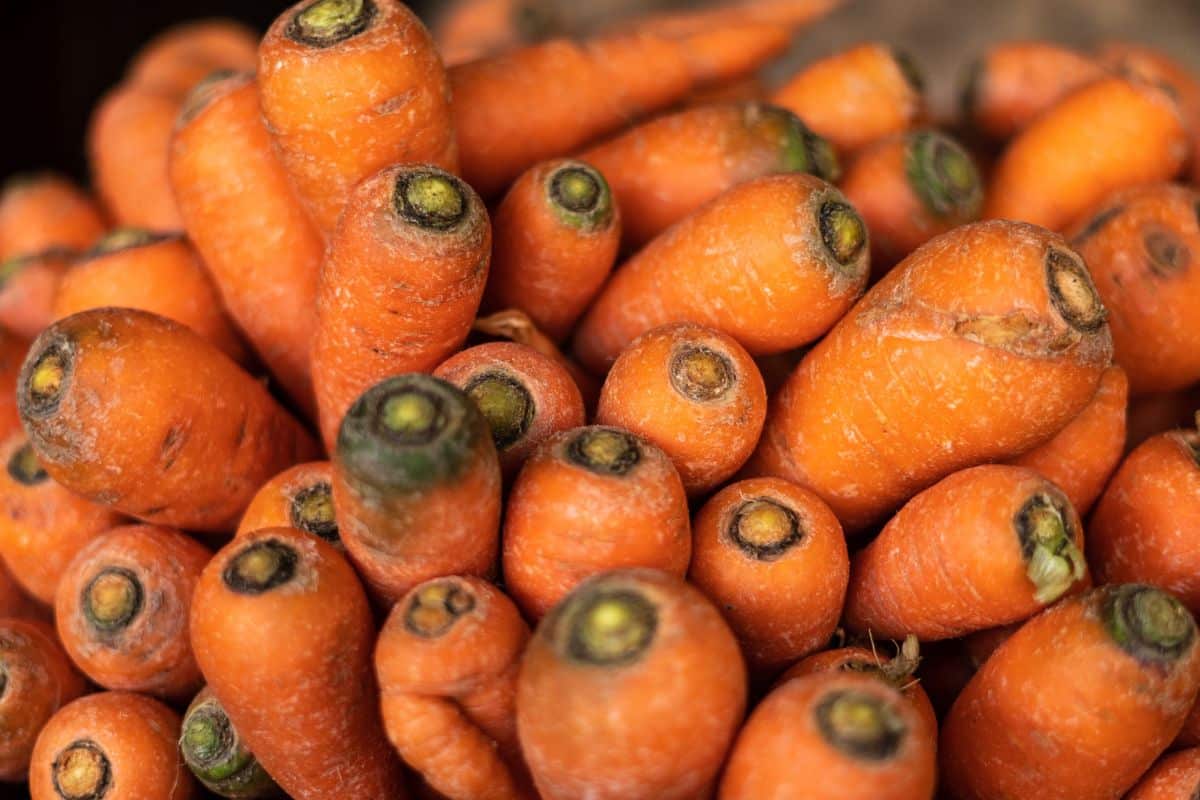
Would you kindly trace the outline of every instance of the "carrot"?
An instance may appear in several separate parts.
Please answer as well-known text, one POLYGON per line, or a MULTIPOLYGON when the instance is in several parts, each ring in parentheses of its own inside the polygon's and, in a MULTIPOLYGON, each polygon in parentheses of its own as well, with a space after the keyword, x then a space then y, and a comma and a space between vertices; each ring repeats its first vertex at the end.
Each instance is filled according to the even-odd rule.
POLYGON ((323 437, 331 451, 344 413, 362 392, 385 377, 409 371, 427 371, 458 350, 466 338, 480 303, 487 277, 491 236, 486 209, 476 194, 460 180, 436 168, 421 165, 392 167, 373 176, 355 188, 322 268, 318 287, 317 326, 313 348, 313 372, 323 437))
POLYGON ((188 612, 195 583, 212 554, 195 540, 173 529, 146 525, 117 526, 84 546, 73 559, 60 580, 55 597, 55 623, 61 642, 75 664, 94 682, 107 689, 135 691, 177 701, 191 697, 203 683, 188 641, 188 612))
POLYGON ((500 590, 477 578, 451 577, 430 580, 415 587, 393 607, 381 632, 375 651, 375 666, 382 695, 382 716, 390 741, 411 768, 432 788, 450 800, 532 798, 517 741, 515 697, 519 664, 530 632, 513 604, 500 590))
MULTIPOLYGON (((23 590, 20 583, 14 578, 10 568, 0 559, 0 618, 9 618, 32 619, 36 620, 49 619, 46 609, 23 590)), ((0 550, 4 550, 2 540, 0 540, 0 550)))
POLYGON ((1005 141, 1024 129, 1038 117, 1077 89, 1104 76, 1105 68, 1095 60, 1075 50, 1055 43, 1034 40, 1002 42, 991 47, 968 68, 962 99, 962 113, 971 129, 994 141, 1005 141))
POLYGON ((127 79, 134 84, 151 86, 180 94, 186 93, 214 71, 221 70, 251 71, 256 67, 258 38, 256 32, 233 19, 207 19, 176 25, 157 35, 134 56, 127 69, 127 79))
POLYGON ((145 230, 127 228, 115 231, 104 237, 95 248, 75 262, 59 283, 53 306, 53 319, 58 320, 83 311, 111 306, 144 310, 171 319, 188 327, 236 361, 246 361, 246 349, 226 316, 216 288, 194 249, 181 235, 157 234, 145 230))
POLYGON ((671 458, 689 495, 701 495, 725 482, 745 463, 755 448, 766 414, 766 390, 753 359, 734 339, 719 332, 689 323, 679 323, 651 329, 634 340, 617 358, 603 385, 595 422, 625 429, 658 446, 671 458))
POLYGON ((342 547, 332 498, 332 464, 326 460, 295 465, 274 476, 260 487, 243 514, 236 533, 239 537, 264 528, 289 527, 306 532, 323 539, 338 548, 342 547))
POLYGON ((657 117, 584 152, 581 158, 598 169, 608 179, 621 213, 623 242, 628 249, 636 249, 733 186, 771 173, 805 172, 829 181, 836 181, 840 173, 838 162, 828 142, 810 131, 799 118, 785 109, 753 101, 704 106, 657 117))
POLYGON ((215 794, 235 800, 255 800, 259 798, 278 798, 281 793, 276 783, 265 771, 242 740, 220 703, 209 688, 205 687, 194 698, 183 717, 179 747, 183 759, 196 778, 215 794))
POLYGON ((753 355, 770 354, 797 347, 820 337, 861 296, 869 271, 868 233, 862 220, 840 192, 814 176, 793 174, 760 178, 731 189, 661 235, 622 266, 600 294, 575 333, 575 351, 585 366, 601 374, 632 339, 652 328, 669 322, 688 321, 714 328, 733 337, 753 355))
POLYGON ((589 797, 593 800, 675 800, 707 796, 743 715, 746 699, 745 671, 735 638, 715 608, 697 590, 677 578, 656 570, 633 569, 608 572, 582 583, 541 622, 523 657, 517 692, 517 720, 520 743, 543 800, 589 797))
POLYGON ((1200 687, 1200 650, 1196 645, 1196 625, 1187 610, 1171 596, 1144 585, 1106 586, 1066 600, 1031 620, 994 652, 959 696, 944 724, 940 744, 942 775, 947 793, 962 800, 1008 797, 1084 800, 1119 797, 1129 789, 1174 737, 1200 687))
POLYGON ((42 603, 52 606, 57 587, 77 551, 105 531, 122 523, 123 517, 101 505, 91 502, 71 492, 49 477, 25 435, 19 432, 11 435, 0 444, 0 462, 6 466, 0 474, 0 554, 23 590, 42 603))
POLYGON ((973 158, 957 141, 934 130, 927 129, 896 134, 864 146, 849 164, 840 185, 848 201, 858 210, 870 232, 872 274, 878 278, 914 250, 933 237, 979 218, 983 199, 982 180, 973 158))
POLYGON ((87 798, 114 800, 188 800, 196 795, 196 787, 178 752, 176 741, 180 724, 179 716, 164 704, 151 698, 126 692, 102 692, 80 698, 64 706, 51 718, 39 735, 33 750, 29 774, 29 787, 32 800, 83 800, 87 798))
POLYGON ((1014 465, 1034 470, 1060 488, 1080 515, 1086 515, 1100 495, 1105 485, 1120 461, 1125 441, 1128 382, 1121 367, 1113 365, 1102 373, 1098 390, 1092 399, 1076 417, 1048 440, 1008 462, 1014 465))
POLYGON ((585 410, 593 411, 598 401, 601 384, 599 380, 576 361, 563 353, 555 343, 537 327, 528 314, 518 309, 508 309, 477 318, 472 325, 472 332, 500 341, 510 341, 527 346, 555 361, 571 375, 583 399, 585 410))
POLYGON ((68 251, 50 250, 12 258, 0 264, 0 326, 26 339, 32 339, 54 320, 53 306, 60 283, 77 255, 68 251))
POLYGON ((543 32, 558 26, 553 9, 546 8, 540 3, 529 3, 522 0, 460 0, 442 4, 432 24, 432 33, 437 50, 446 64, 452 66, 494 54, 540 38, 543 32))
POLYGON ((608 276, 616 258, 621 235, 621 217, 614 205, 612 195, 604 176, 586 163, 566 159, 539 163, 520 176, 495 211, 492 264, 484 299, 485 307, 496 309, 519 308, 527 312, 540 328, 555 340, 563 340, 608 276))
POLYGON ((1125 454, 1130 452, 1147 439, 1156 434, 1175 429, 1188 427, 1193 423, 1195 411, 1200 407, 1200 384, 1184 390, 1165 393, 1151 394, 1130 398, 1127 411, 1125 454))
POLYGON ((512 477, 538 445, 555 433, 584 425, 585 417, 582 397, 570 374, 556 361, 524 345, 506 342, 494 342, 466 349, 446 360, 434 370, 433 375, 459 388, 475 401, 488 423, 504 476, 512 477))
POLYGON ((1200 748, 1192 748, 1163 757, 1141 778, 1131 792, 1125 796, 1126 800, 1192 800, 1200 789, 1200 748))
POLYGON ((252 77, 242 74, 203 84, 187 101, 171 142, 169 176, 188 236, 210 271, 230 315, 291 398, 315 420, 315 408, 309 362, 319 267, 324 254, 324 241, 294 193, 260 113, 258 88, 252 77))
POLYGON ((374 594, 392 604, 417 584, 434 577, 457 574, 491 577, 498 551, 501 482, 499 464, 487 421, 467 394, 439 379, 415 373, 390 378, 372 387, 357 400, 343 420, 333 460, 333 496, 337 523, 347 553, 374 594))
POLYGON ((849 572, 849 563, 840 526, 829 508, 812 493, 781 480, 766 478, 736 482, 719 491, 698 511, 694 523, 693 555, 687 578, 719 607, 738 637, 752 672, 769 673, 826 645, 838 624, 849 572))
POLYGON ((685 36, 749 22, 782 26, 795 31, 815 21, 840 7, 844 0, 736 0, 711 4, 709 8, 671 10, 645 16, 638 16, 626 23, 628 27, 644 32, 673 37, 685 36))
POLYGON ((142 311, 109 308, 79 313, 53 324, 34 343, 18 380, 18 402, 31 444, 45 471, 58 482, 95 502, 150 523, 216 533, 230 532, 261 483, 287 466, 314 458, 317 449, 308 435, 269 395, 263 387, 197 334, 170 320, 142 311))
POLYGON ((1111 357, 1111 341, 1104 324, 1104 311, 1083 263, 1056 234, 1020 223, 996 221, 967 225, 929 241, 883 278, 804 359, 775 399, 751 472, 786 478, 812 489, 829 503, 849 532, 858 532, 940 478, 970 465, 1012 457, 1045 440, 1078 414, 1097 391, 1098 382, 1111 357))
POLYGON ((0 190, 0 261, 7 261, 12 258, 52 250, 83 250, 89 248, 104 233, 105 223, 93 200, 70 180, 54 173, 36 173, 9 178, 0 190))
POLYGON ((999 160, 992 175, 983 212, 985 218, 1017 219, 1059 230, 1114 192, 1141 183, 1168 180, 1179 172, 1187 156, 1187 136, 1176 104, 1162 88, 1137 79, 1114 76, 1095 81, 1069 95, 1015 137, 999 160))
POLYGON ((905 131, 924 113, 923 80, 910 56, 882 43, 865 43, 808 65, 775 91, 770 102, 793 111, 810 129, 830 142, 840 154, 848 154, 876 140, 905 131))
POLYGON ((592 141, 622 128, 629 120, 671 106, 699 87, 748 74, 788 47, 788 31, 777 26, 749 23, 706 31, 678 39, 639 33, 616 33, 582 42, 556 39, 454 67, 449 71, 454 98, 453 115, 459 145, 463 177, 485 197, 497 196, 521 173, 539 162, 568 155, 592 141), (521 97, 521 113, 513 113, 513 97, 521 97))
POLYGON ((538 620, 585 578, 609 570, 630 567, 651 567, 682 577, 686 572, 692 548, 686 496, 676 471, 668 457, 654 445, 616 427, 590 426, 559 433, 544 442, 526 463, 513 486, 507 503, 503 536, 503 567, 505 588, 529 618, 538 620))
POLYGON ((457 172, 458 158, 451 116, 449 82, 432 40, 418 18, 398 0, 303 0, 279 15, 259 45, 259 80, 264 118, 275 138, 281 158, 319 228, 331 234, 356 184, 379 170, 399 162, 431 164, 457 172))
POLYGON ((351 798, 405 798, 400 766, 385 737, 378 707, 379 698, 371 668, 374 627, 367 598, 349 563, 335 548, 318 538, 289 528, 265 529, 237 539, 219 551, 202 573, 193 598, 190 625, 196 660, 240 738, 279 785, 294 800, 322 800, 335 794, 351 798))
POLYGON ((21 430, 21 424, 16 399, 16 387, 18 374, 28 347, 27 343, 0 326, 0 441, 7 439, 10 435, 21 430))
POLYGON ((20 782, 26 780, 35 739, 49 718, 64 704, 84 693, 86 686, 85 679, 76 671, 56 639, 52 628, 40 621, 6 618, 0 620, 0 780, 1 782, 20 782))

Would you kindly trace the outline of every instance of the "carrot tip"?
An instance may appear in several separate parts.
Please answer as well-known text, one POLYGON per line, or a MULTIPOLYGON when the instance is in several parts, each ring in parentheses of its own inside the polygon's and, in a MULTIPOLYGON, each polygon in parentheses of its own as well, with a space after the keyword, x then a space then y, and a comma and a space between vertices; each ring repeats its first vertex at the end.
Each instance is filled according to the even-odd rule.
POLYGON ((854 208, 847 203, 835 200, 829 200, 822 204, 819 214, 819 225, 823 243, 836 262, 843 267, 851 265, 867 246, 867 228, 854 208))
POLYGON ((1107 317, 1107 311, 1103 305, 1088 272, 1077 254, 1052 247, 1047 251, 1046 260, 1047 277, 1052 303, 1067 323, 1080 332, 1091 333, 1102 327, 1107 317))
POLYGON ((510 375, 497 371, 492 371, 477 375, 464 387, 464 391, 476 403, 490 427, 496 449, 502 451, 517 443, 524 437, 533 421, 534 413, 534 401, 527 388, 510 375))
POLYGON ((59 753, 51 765, 53 786, 63 800, 99 800, 106 792, 111 781, 111 766, 107 756, 100 747, 90 740, 81 740, 73 743, 59 753))
POLYGON ((671 359, 669 367, 670 381, 675 390, 685 397, 697 402, 709 402, 718 400, 725 396, 735 383, 734 368, 728 357, 705 346, 687 344, 677 348, 671 359))
POLYGON ((610 187, 601 174, 591 167, 580 162, 571 162, 552 172, 546 179, 547 196, 559 219, 568 226, 587 231, 596 231, 606 228, 613 219, 613 205, 610 187))
POLYGON ((1063 595, 1074 583, 1083 578, 1086 571, 1086 561, 1074 542, 1076 532, 1069 530, 1069 520, 1060 503, 1043 492, 1030 497, 1023 505, 1014 522, 1027 564, 1026 575, 1036 588, 1034 599, 1041 604, 1049 604, 1063 595))
POLYGON ((250 595, 258 595, 289 582, 294 578, 298 555, 289 545, 276 539, 269 539, 251 543, 230 560, 223 573, 223 581, 235 593, 250 595))
POLYGON ((339 530, 335 516, 332 495, 332 488, 330 482, 319 482, 303 489, 292 498, 289 508, 289 516, 293 526, 332 543, 340 542, 339 530))
POLYGON ((828 744, 849 756, 868 761, 884 761, 892 757, 899 750, 908 729, 894 707, 883 698, 852 690, 840 690, 828 693, 815 708, 817 726, 828 744))
POLYGON ((591 427, 580 430, 572 439, 567 448, 567 454, 571 462, 597 473, 617 476, 627 474, 641 459, 641 450, 637 441, 632 435, 616 429, 601 427, 591 427))
POLYGON ((153 232, 145 229, 128 227, 130 228, 119 228, 110 232, 101 238, 87 255, 91 257, 104 255, 145 246, 173 238, 174 234, 165 234, 153 232))
POLYGON ((566 655, 576 662, 596 666, 617 666, 634 662, 652 643, 657 627, 657 611, 653 603, 639 592, 630 589, 591 586, 578 591, 567 600, 563 610, 562 622, 565 632, 566 655))
POLYGON ((19 382, 18 404, 22 415, 35 418, 48 416, 56 411, 71 378, 73 363, 73 347, 66 339, 50 339, 36 354, 32 351, 23 368, 19 382))
POLYGON ((403 172, 397 177, 394 194, 394 205, 397 215, 403 220, 426 229, 445 231, 454 227, 466 216, 469 204, 465 186, 457 178, 440 170, 422 169, 403 172))
POLYGON ((106 567, 94 576, 85 587, 82 593, 81 603, 84 617, 93 628, 102 633, 112 633, 127 627, 137 616, 142 609, 144 593, 140 580, 132 571, 119 567, 106 567))
POLYGON ((185 762, 194 774, 210 788, 224 796, 233 797, 273 796, 274 781, 267 775, 251 752, 242 744, 223 709, 215 699, 209 698, 190 707, 183 720, 179 748, 185 762))
POLYGON ((26 443, 16 450, 10 457, 6 468, 9 476, 21 484, 27 486, 35 485, 45 481, 48 477, 31 445, 26 443))
POLYGON ((284 33, 288 38, 300 44, 318 48, 331 47, 365 31, 370 25, 378 10, 372 0, 317 0, 296 12, 284 33))
POLYGON ((731 518, 728 531, 730 539, 746 554, 757 560, 769 561, 777 558, 802 540, 803 534, 798 518, 794 511, 768 498, 756 498, 743 503, 731 518))
POLYGON ((909 136, 906 163, 907 177, 915 193, 934 214, 944 217, 953 215, 968 218, 978 218, 983 202, 982 181, 971 156, 954 141, 936 131, 922 131, 909 136))
POLYGON ((1103 614, 1109 634, 1121 648, 1142 661, 1173 662, 1189 649, 1195 638, 1195 622, 1189 611, 1174 597, 1156 588, 1138 584, 1129 584, 1109 588, 1103 614))
POLYGON ((427 583, 415 590, 404 615, 405 627, 411 632, 424 638, 436 638, 445 634, 459 618, 475 608, 475 596, 457 581, 452 579, 440 579, 427 583))

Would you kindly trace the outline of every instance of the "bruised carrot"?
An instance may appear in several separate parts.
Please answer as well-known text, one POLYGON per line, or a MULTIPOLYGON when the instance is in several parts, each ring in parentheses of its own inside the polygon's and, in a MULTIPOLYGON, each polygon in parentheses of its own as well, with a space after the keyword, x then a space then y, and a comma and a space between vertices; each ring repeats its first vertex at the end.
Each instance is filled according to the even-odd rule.
POLYGON ((17 377, 29 344, 0 326, 0 441, 7 439, 10 435, 21 430, 21 424, 16 399, 17 377))
POLYGON ((621 219, 604 176, 586 163, 570 160, 552 160, 534 166, 517 179, 497 209, 493 226, 494 238, 491 268, 483 305, 493 309, 521 308, 554 340, 564 339, 608 276, 616 258, 621 235, 621 219))
POLYGON ((318 293, 317 326, 313 348, 313 372, 323 437, 331 451, 344 413, 362 392, 385 377, 409 371, 429 371, 462 346, 478 309, 487 278, 491 239, 487 213, 478 196, 462 181, 437 168, 419 165, 390 167, 355 187, 321 270, 318 293))
POLYGON ((339 532, 348 554, 374 594, 391 604, 424 580, 445 575, 492 576, 498 549, 501 482, 499 464, 487 421, 468 395, 440 379, 415 373, 391 378, 373 386, 356 401, 343 420, 333 458, 333 496, 339 532))
POLYGON ((499 590, 477 577, 436 578, 416 586, 392 608, 375 649, 375 666, 380 685, 383 721, 390 741, 411 768, 433 789, 451 800, 532 798, 517 740, 515 699, 520 658, 530 634, 513 603, 499 590))
POLYGON ((46 472, 65 487, 107 507, 151 523, 215 533, 230 532, 260 485, 285 467, 314 458, 317 448, 309 436, 270 396, 266 389, 201 337, 179 324, 144 311, 108 308, 78 313, 53 324, 34 342, 18 382, 18 405, 34 451, 46 472))
POLYGON ((134 84, 153 86, 180 94, 186 93, 216 70, 252 71, 256 67, 258 38, 256 33, 233 19, 210 19, 184 23, 170 28, 156 36, 137 53, 127 68, 127 79, 134 84))
POLYGON ((559 433, 544 442, 529 458, 513 486, 506 509, 503 538, 503 570, 506 589, 530 619, 539 619, 584 579, 607 570, 631 567, 651 567, 682 577, 687 569, 692 548, 685 491, 672 462, 661 450, 643 439, 615 427, 590 426, 559 433))
POLYGON ((0 190, 0 261, 50 250, 83 250, 89 248, 105 232, 105 224, 98 208, 90 197, 68 179, 53 173, 38 173, 10 178, 0 190))
POLYGON ((264 528, 289 527, 306 532, 323 539, 339 548, 341 544, 333 503, 332 490, 332 464, 326 461, 299 464, 289 468, 268 480, 256 493, 241 518, 236 535, 241 536, 264 528))
POLYGON ((202 573, 193 596, 190 625, 196 661, 241 739, 288 796, 301 800, 322 800, 330 796, 404 799, 401 768, 384 735, 371 663, 374 629, 368 600, 351 566, 337 550, 319 538, 288 528, 264 529, 235 540, 219 551, 202 573))
POLYGON ((883 278, 804 359, 774 400, 758 452, 751 462, 752 473, 781 476, 814 490, 833 508, 848 531, 856 533, 947 474, 972 465, 1011 457, 1045 440, 1077 415, 1096 393, 1100 377, 1111 359, 1111 341, 1104 322, 1104 309, 1081 260, 1058 235, 1022 223, 995 221, 963 226, 922 246, 883 278))
POLYGON ((242 74, 203 84, 187 101, 172 138, 169 165, 170 179, 188 236, 210 271, 230 315, 291 398, 315 420, 315 407, 309 362, 319 267, 324 254, 324 243, 293 190, 261 116, 258 89, 252 77, 242 74))
POLYGON ((12 258, 0 265, 0 326, 23 338, 32 339, 54 320, 53 307, 61 281, 75 258, 75 254, 67 251, 51 250, 12 258))
POLYGON ((245 361, 245 348, 226 316, 216 287, 190 243, 179 235, 154 233, 141 229, 118 229, 104 237, 94 249, 77 260, 60 280, 53 308, 53 319, 58 320, 83 311, 111 306, 147 311, 183 324, 218 348, 235 361, 245 361))
POLYGON ((607 572, 582 583, 541 622, 523 657, 517 692, 517 718, 520 743, 540 795, 546 800, 587 797, 591 800, 674 800, 708 796, 747 703, 745 671, 735 638, 715 608, 698 591, 678 578, 653 569, 631 569, 607 572))
POLYGON ((434 370, 433 375, 459 388, 475 401, 488 423, 499 458, 502 471, 506 476, 513 476, 538 445, 555 433, 583 425, 585 421, 583 401, 578 388, 568 372, 554 360, 524 345, 506 342, 494 342, 466 349, 446 360, 434 370))
POLYGON ((222 706, 210 689, 206 686, 194 698, 183 717, 179 745, 181 755, 194 776, 215 794, 234 800, 256 800, 260 798, 276 798, 282 796, 278 786, 257 761, 253 753, 246 747, 222 706))
POLYGON ((621 215, 623 241, 627 248, 636 249, 733 186, 772 173, 805 172, 829 181, 836 181, 840 173, 838 162, 828 142, 810 131, 799 118, 785 109, 757 102, 720 104, 688 109, 653 119, 584 152, 580 158, 597 168, 609 182, 621 215))
POLYGON ((72 493, 49 477, 25 435, 19 432, 11 435, 0 445, 0 462, 5 466, 0 475, 0 554, 23 589, 43 604, 52 606, 57 587, 77 551, 108 529, 122 523, 123 517, 107 508, 72 493))
POLYGON ((576 331, 574 350, 586 367, 602 374, 629 342, 650 329, 669 322, 691 321, 728 334, 753 355, 771 354, 800 346, 820 337, 860 297, 869 273, 868 232, 861 218, 838 190, 811 175, 795 174, 764 177, 735 187, 661 235, 621 267, 599 295, 576 331))
POLYGON ((940 753, 945 790, 963 800, 1004 797, 1086 800, 1121 797, 1174 738, 1200 688, 1200 657, 1192 615, 1173 597, 1144 585, 1106 586, 1069 599, 1031 620, 990 656, 956 701, 942 729, 940 753))
POLYGON ((832 512, 814 494, 782 480, 767 478, 736 482, 719 491, 699 510, 693 523, 694 535, 693 552, 688 579, 720 608, 739 639, 752 671, 770 672, 827 644, 837 625, 848 581, 849 563, 841 528, 832 512))
POLYGON ((1125 800, 1192 800, 1200 789, 1200 748, 1193 748, 1165 756, 1156 763, 1138 782, 1129 794, 1125 795, 1125 800))
POLYGON ((730 336, 686 322, 653 328, 633 341, 617 358, 603 385, 595 422, 626 429, 661 448, 673 462, 689 495, 699 495, 727 481, 745 462, 755 449, 766 413, 766 391, 761 377, 750 355, 730 336))
POLYGON ((579 390, 586 410, 593 410, 597 404, 601 384, 599 380, 576 361, 563 353, 555 343, 537 327, 529 315, 518 309, 508 309, 477 318, 472 326, 472 331, 497 340, 510 341, 527 346, 555 361, 570 374, 579 390))
POLYGON ((418 18, 398 0, 303 0, 279 15, 259 46, 259 79, 263 114, 274 137, 281 158, 319 228, 331 234, 355 184, 395 163, 426 163, 457 172, 458 157, 451 117, 449 81, 430 37, 418 18))
POLYGON ((32 755, 29 774, 29 787, 32 800, 59 800, 93 798, 108 800, 189 800, 197 794, 193 779, 180 758, 176 743, 180 725, 179 715, 158 700, 127 692, 102 692, 80 698, 64 706, 51 718, 38 737, 32 755))

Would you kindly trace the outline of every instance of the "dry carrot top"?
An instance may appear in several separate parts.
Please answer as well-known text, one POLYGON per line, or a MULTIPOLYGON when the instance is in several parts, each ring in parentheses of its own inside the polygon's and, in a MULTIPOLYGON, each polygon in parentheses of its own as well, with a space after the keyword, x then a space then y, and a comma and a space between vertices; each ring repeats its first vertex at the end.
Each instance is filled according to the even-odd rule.
POLYGON ((601 581, 571 595, 568 600, 557 608, 549 625, 550 637, 566 660, 579 665, 601 667, 617 667, 635 663, 653 645, 658 625, 657 607, 645 594, 633 588, 608 586, 601 581))
POLYGON ((600 173, 586 164, 574 162, 553 171, 546 177, 545 184, 550 206, 561 221, 567 226, 589 232, 606 228, 612 218, 614 206, 610 188, 600 173))
POLYGON ((317 0, 296 12, 286 29, 286 36, 297 43, 318 48, 330 47, 348 39, 366 30, 378 11, 372 0, 317 0))
POLYGON ((983 183, 971 157, 960 145, 937 131, 920 131, 910 135, 906 154, 905 167, 910 183, 922 201, 937 216, 970 219, 977 218, 981 211, 983 199, 983 183))
POLYGON ((327 481, 321 481, 303 488, 292 497, 288 510, 289 518, 293 526, 335 544, 340 541, 339 531, 334 512, 331 483, 327 481))

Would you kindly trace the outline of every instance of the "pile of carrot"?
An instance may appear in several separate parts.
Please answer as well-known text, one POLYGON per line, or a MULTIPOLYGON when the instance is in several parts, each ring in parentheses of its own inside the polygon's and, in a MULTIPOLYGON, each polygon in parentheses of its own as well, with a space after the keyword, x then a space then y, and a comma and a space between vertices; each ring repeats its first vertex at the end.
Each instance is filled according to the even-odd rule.
POLYGON ((46 171, 8 180, 0 205, 0 782, 27 785, 32 800, 188 800, 195 798, 534 800, 1196 800, 1200 781, 1200 79, 1162 52, 1119 41, 1086 52, 1042 41, 996 43, 964 72, 962 105, 949 115, 930 108, 917 62, 885 42, 858 43, 773 81, 763 69, 838 0, 724 0, 685 10, 670 2, 475 0, 448 3, 429 30, 400 0, 305 0, 283 11, 263 36, 223 19, 183 25, 149 42, 96 110, 88 137, 91 189, 46 171))

